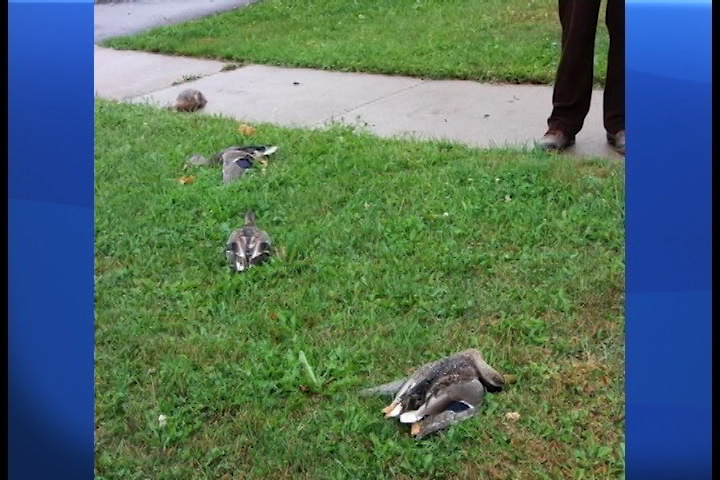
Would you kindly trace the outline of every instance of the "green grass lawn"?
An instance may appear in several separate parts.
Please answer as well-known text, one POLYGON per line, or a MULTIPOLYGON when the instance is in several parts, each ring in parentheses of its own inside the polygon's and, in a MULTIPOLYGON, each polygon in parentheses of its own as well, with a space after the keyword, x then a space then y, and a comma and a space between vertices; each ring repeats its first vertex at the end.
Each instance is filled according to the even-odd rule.
MULTIPOLYGON (((112 39, 105 44, 119 49, 136 49, 222 59, 252 63, 406 75, 428 78, 451 78, 518 83, 552 83, 559 56, 560 31, 556 0, 384 0, 380 2, 366 2, 347 0, 262 0, 249 7, 173 26, 160 27, 136 36, 112 39)), ((595 59, 597 84, 604 83, 608 38, 602 12, 595 59)))
POLYGON ((149 107, 97 101, 96 112, 96 479, 469 479, 620 478, 623 472, 624 388, 624 174, 622 162, 569 159, 536 152, 472 149, 448 143, 382 139, 345 127, 313 132, 258 125, 254 137, 241 137, 234 121, 215 117, 178 114, 149 107), (382 418, 384 399, 357 397, 358 389, 398 378, 415 366, 473 346, 480 349, 493 367, 518 379, 505 392, 490 396, 478 416, 416 444, 398 423, 382 418), (281 147, 264 174, 260 171, 223 188, 219 169, 182 170, 185 159, 193 153, 210 154, 230 144, 271 143, 281 147), (278 252, 269 264, 233 276, 225 266, 224 241, 250 207, 273 238, 278 252), (313 391, 297 359, 304 352, 323 386, 313 391), (181 185, 178 177, 196 175, 195 183, 181 185), (509 411, 521 414, 517 423, 504 419, 509 411))

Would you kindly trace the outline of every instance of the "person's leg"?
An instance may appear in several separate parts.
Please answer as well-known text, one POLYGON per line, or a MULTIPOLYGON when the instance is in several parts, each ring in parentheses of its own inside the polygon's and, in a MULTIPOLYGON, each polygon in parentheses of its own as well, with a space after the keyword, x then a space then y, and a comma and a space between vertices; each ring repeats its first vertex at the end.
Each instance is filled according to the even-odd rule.
POLYGON ((567 136, 569 140, 574 141, 574 137, 581 129, 590 107, 593 81, 594 48, 600 4, 600 0, 559 0, 559 14, 562 31, 561 56, 555 80, 553 95, 553 109, 548 121, 549 132, 558 131, 567 136))
POLYGON ((625 143, 625 19, 625 5, 623 0, 608 0, 606 14, 606 24, 608 28, 610 40, 606 81, 604 96, 604 126, 608 134, 608 140, 620 153, 624 153, 625 143))

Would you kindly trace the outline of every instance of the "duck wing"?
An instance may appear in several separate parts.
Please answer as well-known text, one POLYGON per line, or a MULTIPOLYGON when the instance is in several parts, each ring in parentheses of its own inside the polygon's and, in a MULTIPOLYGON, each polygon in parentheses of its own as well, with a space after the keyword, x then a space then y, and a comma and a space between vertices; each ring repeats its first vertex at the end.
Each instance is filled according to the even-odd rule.
POLYGON ((390 405, 386 406, 383 410, 387 417, 395 417, 400 415, 403 410, 410 408, 410 404, 416 397, 424 398, 430 385, 434 379, 437 361, 422 366, 415 370, 411 376, 403 383, 397 391, 390 405))
POLYGON ((232 183, 244 175, 245 171, 253 167, 253 161, 256 159, 251 154, 244 150, 228 150, 221 154, 221 160, 223 167, 223 183, 226 184, 232 183))
POLYGON ((403 410, 411 409, 413 403, 417 404, 419 398, 421 404, 427 395, 432 384, 440 377, 448 373, 458 367, 455 357, 456 355, 438 360, 424 365, 415 370, 398 391, 391 404, 383 410, 387 417, 395 417, 401 414, 403 410))
POLYGON ((433 433, 447 428, 452 425, 459 423, 472 417, 478 412, 478 408, 474 406, 470 406, 462 405, 467 408, 453 409, 448 409, 436 415, 426 417, 419 422, 413 425, 412 432, 415 439, 419 440, 433 433))
POLYGON ((253 240, 254 247, 250 253, 250 257, 249 260, 252 265, 259 265, 268 260, 271 254, 272 247, 271 246, 271 238, 266 232, 256 227, 253 240))
POLYGON ((279 147, 272 145, 262 145, 260 146, 249 146, 241 147, 241 149, 256 157, 263 156, 267 156, 271 155, 277 151, 279 147))
POLYGON ((404 412, 400 416, 401 423, 416 423, 425 417, 438 415, 448 410, 463 410, 472 407, 477 407, 482 401, 486 391, 484 386, 476 377, 464 380, 454 379, 437 388, 433 388, 426 399, 424 404, 420 406, 417 410, 404 412))
POLYGON ((222 172, 222 180, 224 185, 227 185, 236 181, 242 177, 245 173, 247 169, 235 162, 228 162, 223 165, 222 172))

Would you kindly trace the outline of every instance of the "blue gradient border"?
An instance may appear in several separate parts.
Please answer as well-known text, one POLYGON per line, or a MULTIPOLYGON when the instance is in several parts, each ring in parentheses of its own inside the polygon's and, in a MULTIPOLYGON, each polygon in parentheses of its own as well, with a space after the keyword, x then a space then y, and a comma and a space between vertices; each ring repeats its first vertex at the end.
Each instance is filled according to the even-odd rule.
POLYGON ((94 222, 93 22, 93 2, 20 2, 11 0, 8 4, 8 83, 9 96, 8 129, 8 316, 8 475, 10 479, 93 479, 94 421, 94 328, 93 324, 94 284, 93 262, 94 222))
POLYGON ((712 402, 711 247, 712 102, 711 81, 711 2, 669 2, 628 1, 626 5, 627 84, 626 246, 627 263, 626 290, 626 466, 628 479, 677 480, 711 479, 712 402))
MULTIPOLYGON (((8 442, 9 479, 83 479, 93 477, 93 299, 93 2, 83 1, 38 3, 18 0, 9 1, 9 206, 8 442)), ((653 2, 627 1, 627 282, 627 428, 626 449, 627 479, 711 479, 711 469, 711 13, 711 2, 653 2)))

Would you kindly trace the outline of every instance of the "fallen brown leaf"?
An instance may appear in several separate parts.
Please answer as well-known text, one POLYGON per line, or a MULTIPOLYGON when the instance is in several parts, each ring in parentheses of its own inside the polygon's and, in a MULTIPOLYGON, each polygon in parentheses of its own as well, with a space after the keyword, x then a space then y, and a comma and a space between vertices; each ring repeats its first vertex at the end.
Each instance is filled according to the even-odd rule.
POLYGON ((186 185, 190 184, 194 182, 195 178, 194 176, 184 176, 179 179, 179 182, 184 185, 186 185))
POLYGON ((245 124, 240 124, 237 131, 243 135, 247 135, 249 136, 255 134, 256 130, 255 128, 249 125, 245 124))
POLYGON ((515 422, 519 420, 520 418, 520 414, 517 412, 509 412, 505 414, 505 419, 510 421, 515 422))

